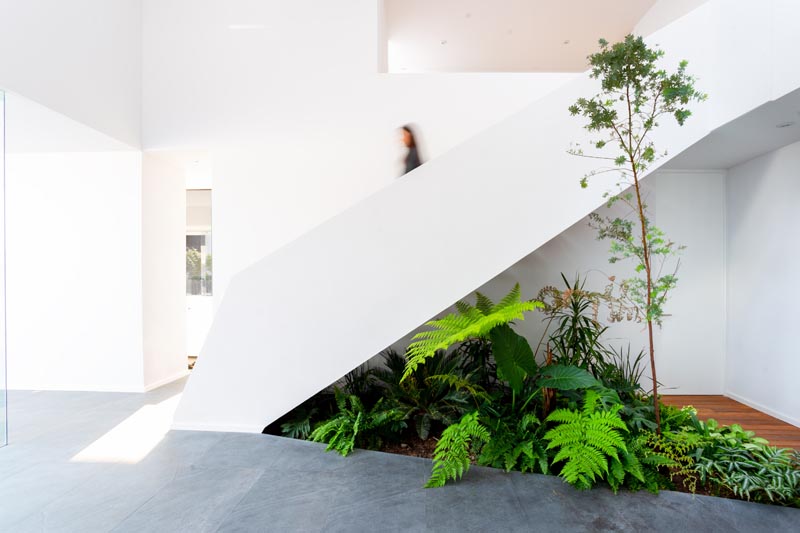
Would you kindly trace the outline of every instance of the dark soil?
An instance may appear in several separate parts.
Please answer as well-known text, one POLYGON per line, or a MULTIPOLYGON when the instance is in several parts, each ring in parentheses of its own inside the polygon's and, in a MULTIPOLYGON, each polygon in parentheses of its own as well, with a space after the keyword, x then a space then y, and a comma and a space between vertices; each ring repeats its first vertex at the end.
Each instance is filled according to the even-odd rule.
POLYGON ((405 437, 399 442, 387 442, 381 447, 380 451, 402 455, 426 458, 432 458, 438 440, 432 436, 425 440, 421 440, 417 435, 410 435, 405 437))

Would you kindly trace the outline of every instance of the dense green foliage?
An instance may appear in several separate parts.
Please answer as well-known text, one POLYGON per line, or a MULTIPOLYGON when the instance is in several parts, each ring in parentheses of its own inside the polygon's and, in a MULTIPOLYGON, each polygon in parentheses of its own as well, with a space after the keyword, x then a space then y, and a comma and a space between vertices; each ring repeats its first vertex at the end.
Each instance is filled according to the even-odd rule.
POLYGON ((457 422, 471 406, 471 394, 479 394, 471 383, 461 358, 456 352, 449 353, 442 351, 436 353, 407 378, 403 379, 405 371, 405 358, 393 350, 387 350, 383 355, 384 368, 375 370, 376 376, 383 387, 387 399, 394 402, 404 414, 403 418, 413 427, 420 439, 425 440, 429 437, 431 430, 442 429, 457 422))
MULTIPOLYGON (((608 409, 603 409, 599 401, 599 395, 594 390, 587 390, 582 410, 559 409, 550 414, 546 421, 556 423, 555 427, 547 432, 543 437, 548 443, 547 449, 556 449, 557 453, 552 460, 553 465, 565 461, 560 474, 567 482, 581 489, 590 488, 598 478, 602 479, 609 473, 609 460, 615 460, 617 465, 621 465, 619 457, 621 452, 627 452, 623 435, 627 428, 618 413, 621 406, 617 404, 608 409)), ((641 471, 637 475, 641 479, 641 471)))
POLYGON ((611 262, 633 260, 634 276, 623 281, 609 276, 607 286, 599 291, 586 289, 586 279, 562 277, 564 287, 544 286, 534 300, 524 300, 518 284, 496 304, 483 294, 476 292, 475 303, 456 302, 455 312, 427 323, 428 328, 414 335, 404 355, 388 349, 377 366, 360 366, 264 430, 326 443, 327 448, 348 456, 356 447, 378 449, 385 445, 407 447, 414 443, 435 444, 431 476, 425 487, 440 487, 465 475, 473 464, 518 471, 557 475, 580 490, 606 483, 613 491, 676 489, 800 507, 800 455, 794 451, 778 449, 737 425, 720 426, 713 420, 699 421, 693 408, 666 407, 659 403, 652 332, 663 316, 667 295, 676 285, 677 265, 666 265, 682 249, 650 223, 638 183, 641 176, 660 157, 648 136, 663 116, 672 116, 681 126, 690 115, 689 104, 703 99, 682 62, 671 75, 656 65, 664 52, 647 47, 642 39, 630 36, 612 46, 601 40, 601 51, 591 56, 592 76, 600 81, 601 91, 593 97, 579 99, 569 111, 587 120, 586 129, 598 137, 591 144, 593 150, 616 149, 610 157, 586 154, 580 146, 570 151, 576 155, 607 159, 613 166, 587 174, 580 184, 603 172, 619 172, 618 190, 607 193, 609 207, 622 201, 632 218, 590 217, 599 238, 611 241, 611 262), (649 351, 607 344, 601 311, 607 311, 606 322, 633 321, 647 323, 649 351), (536 308, 544 314, 544 329, 535 347, 514 327, 536 308), (653 386, 651 394, 641 387, 648 355, 653 386))
POLYGON ((523 320, 525 312, 534 310, 541 303, 529 301, 521 301, 520 288, 518 284, 497 305, 480 293, 476 294, 477 301, 475 307, 463 301, 456 302, 457 313, 452 313, 426 324, 432 328, 416 334, 408 348, 405 378, 415 371, 418 365, 423 364, 427 358, 432 357, 437 351, 446 349, 455 344, 473 338, 487 338, 495 327, 517 320, 523 320))
POLYGON ((336 389, 336 403, 339 411, 334 417, 318 425, 311 433, 309 437, 312 441, 328 443, 327 451, 336 450, 344 456, 348 455, 356 446, 363 447, 376 447, 380 445, 381 439, 381 431, 389 427, 396 431, 403 427, 402 416, 402 411, 395 407, 385 407, 381 398, 370 410, 366 408, 358 396, 345 394, 336 389))

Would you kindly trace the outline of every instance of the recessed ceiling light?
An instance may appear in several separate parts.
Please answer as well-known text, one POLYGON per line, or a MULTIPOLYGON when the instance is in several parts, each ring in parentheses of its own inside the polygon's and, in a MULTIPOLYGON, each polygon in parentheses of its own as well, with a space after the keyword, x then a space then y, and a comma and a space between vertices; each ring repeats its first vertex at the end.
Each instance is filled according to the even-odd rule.
POLYGON ((265 28, 265 24, 230 24, 227 29, 234 30, 259 30, 265 28))
POLYGON ((793 121, 786 121, 788 122, 783 122, 776 125, 776 128, 786 128, 794 125, 796 123, 793 121))

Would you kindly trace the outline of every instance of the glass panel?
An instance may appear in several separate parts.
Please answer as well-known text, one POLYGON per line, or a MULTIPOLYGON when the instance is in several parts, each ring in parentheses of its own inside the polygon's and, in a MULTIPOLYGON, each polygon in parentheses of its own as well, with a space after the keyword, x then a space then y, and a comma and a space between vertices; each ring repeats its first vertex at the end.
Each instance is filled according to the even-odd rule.
POLYGON ((7 400, 6 357, 5 278, 5 94, 0 90, 0 446, 5 446, 7 442, 7 400))
POLYGON ((190 234, 186 236, 186 251, 187 295, 193 295, 212 296, 212 264, 211 241, 211 232, 202 234, 190 234))

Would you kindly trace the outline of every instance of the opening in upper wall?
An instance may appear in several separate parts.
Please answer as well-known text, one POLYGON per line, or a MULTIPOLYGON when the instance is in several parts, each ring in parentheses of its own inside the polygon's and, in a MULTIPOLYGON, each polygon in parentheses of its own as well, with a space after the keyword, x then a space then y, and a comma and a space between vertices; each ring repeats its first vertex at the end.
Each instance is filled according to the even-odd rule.
POLYGON ((613 42, 634 31, 636 25, 657 0, 616 0, 612 3, 589 0, 402 0, 383 0, 380 15, 381 34, 379 70, 391 73, 464 72, 579 72, 587 69, 586 57, 597 49, 597 41, 601 37, 613 42))

